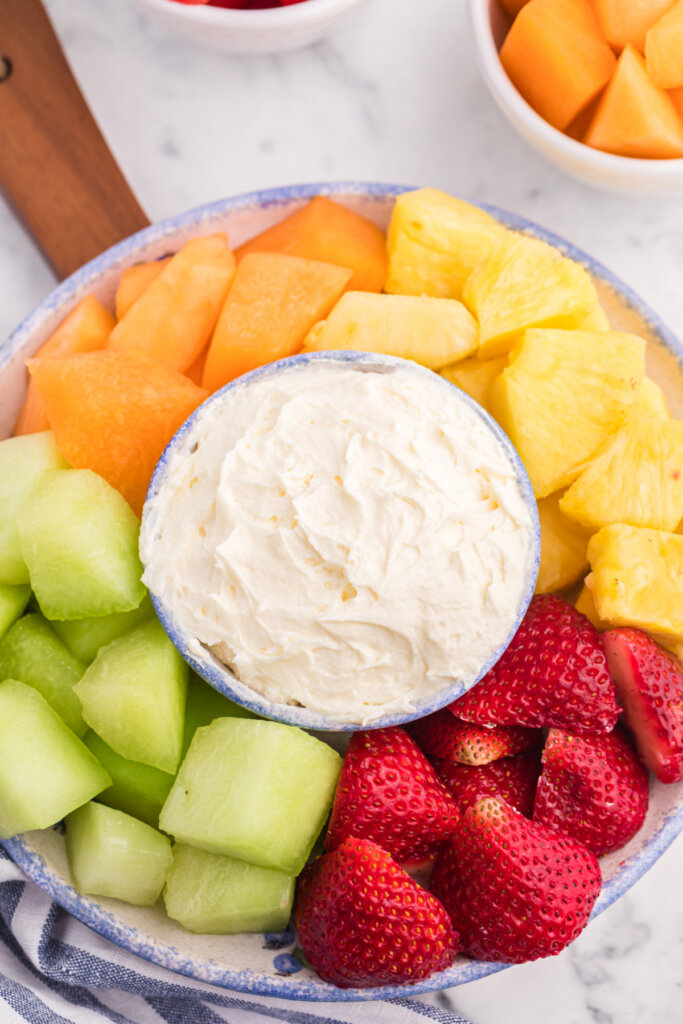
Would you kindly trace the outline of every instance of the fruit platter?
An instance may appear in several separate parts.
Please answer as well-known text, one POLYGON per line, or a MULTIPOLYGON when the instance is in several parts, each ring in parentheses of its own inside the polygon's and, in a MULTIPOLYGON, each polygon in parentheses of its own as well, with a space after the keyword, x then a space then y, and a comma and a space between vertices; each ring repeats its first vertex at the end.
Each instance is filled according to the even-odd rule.
MULTIPOLYGON (((323 1001, 383 998, 446 988, 564 949, 594 917, 626 892, 683 830, 682 608, 683 570, 683 346, 635 294, 591 258, 525 219, 428 190, 361 183, 284 188, 223 200, 154 225, 107 251, 64 282, 28 317, 0 351, 0 458, 0 823, 3 847, 50 897, 102 936, 163 967, 235 991, 323 1001), (324 566, 298 556, 289 537, 292 616, 272 614, 281 557, 260 559, 261 541, 321 520, 346 555, 353 546, 336 526, 373 492, 372 474, 354 483, 331 468, 315 504, 297 476, 293 519, 279 476, 263 512, 268 461, 333 437, 365 409, 374 460, 394 488, 411 473, 432 496, 416 520, 426 524, 422 558, 401 563, 409 588, 390 606, 400 643, 374 607, 382 603, 361 570, 321 582, 324 566), (439 580, 456 581, 461 559, 448 559, 432 495, 465 535, 473 530, 488 583, 458 607, 458 630, 438 614, 439 580), (237 510, 240 547, 229 550, 228 614, 217 637, 218 595, 197 581, 215 520, 237 510), (477 524, 458 511, 441 456, 452 418, 460 425, 455 461, 477 481, 477 524), (210 439, 237 429, 247 422, 237 475, 226 461, 213 465, 210 439), (405 649, 417 614, 430 616, 430 655, 423 664, 405 649), (335 597, 335 660, 328 672, 311 606, 331 634, 326 589, 335 597), (454 692, 455 665, 466 656, 450 635, 470 630, 482 641, 454 692), (382 402, 407 410, 414 394, 417 413, 404 443, 396 420, 382 421, 382 402), (367 681, 371 697, 338 701, 334 673, 367 681), (307 430, 297 418, 302 379, 318 383, 307 430), (423 688, 395 695, 387 680, 406 663, 423 688), (337 660, 349 647, 349 623, 362 628, 364 663, 337 660), (295 691, 304 652, 318 685, 295 691), (329 396, 347 383, 352 399, 329 414, 329 396), (195 643, 184 649, 175 622, 191 623, 195 643), (488 469, 469 459, 472 451, 492 445, 488 469), (438 480, 422 474, 429 460, 442 467, 438 480), (375 453, 395 432, 395 451, 375 453), (238 572, 245 549, 256 566, 238 572)), ((404 539, 416 518, 412 496, 395 529, 404 539)), ((362 549, 373 566, 383 539, 380 531, 362 549)))

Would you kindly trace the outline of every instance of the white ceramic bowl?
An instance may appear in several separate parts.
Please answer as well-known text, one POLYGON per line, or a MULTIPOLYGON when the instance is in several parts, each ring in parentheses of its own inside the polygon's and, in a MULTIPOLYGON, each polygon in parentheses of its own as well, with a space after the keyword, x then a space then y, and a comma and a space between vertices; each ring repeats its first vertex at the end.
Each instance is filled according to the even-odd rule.
MULTIPOLYGON (((54 900, 105 938, 150 961, 184 975, 228 989, 299 1000, 346 1001, 398 998, 462 984, 505 969, 508 965, 459 958, 448 968, 412 986, 392 986, 370 989, 341 989, 322 981, 294 956, 295 934, 218 936, 191 934, 166 917, 160 907, 142 908, 114 900, 80 895, 71 887, 63 837, 56 828, 24 834, 1 843, 13 859, 54 900)), ((27 389, 24 360, 35 352, 63 318, 85 294, 92 291, 104 302, 111 305, 120 273, 126 266, 174 251, 193 235, 227 229, 234 246, 301 207, 312 195, 325 194, 386 227, 395 198, 406 187, 364 183, 317 184, 269 190, 222 200, 163 221, 125 240, 76 272, 56 289, 21 324, 0 351, 0 437, 8 436, 27 389)), ((673 415, 683 416, 683 345, 636 295, 601 265, 556 236, 517 216, 491 206, 485 208, 505 225, 542 239, 583 264, 592 276, 614 327, 639 333, 648 340, 648 372, 666 392, 673 415)), ((627 891, 662 854, 683 828, 683 783, 667 786, 654 782, 646 822, 626 846, 601 860, 604 884, 593 914, 597 915, 627 891)))
POLYGON ((522 97, 508 77, 499 59, 498 52, 511 22, 498 0, 468 0, 470 19, 478 62, 485 81, 495 101, 509 122, 527 142, 547 159, 574 177, 612 192, 658 196, 683 194, 683 159, 652 160, 629 158, 602 152, 573 139, 554 128, 536 113, 522 97))
POLYGON ((367 0, 303 0, 299 3, 270 9, 238 10, 180 3, 173 0, 134 0, 137 6, 157 21, 177 34, 202 45, 234 54, 263 54, 291 50, 314 43, 327 35, 344 16, 367 0))

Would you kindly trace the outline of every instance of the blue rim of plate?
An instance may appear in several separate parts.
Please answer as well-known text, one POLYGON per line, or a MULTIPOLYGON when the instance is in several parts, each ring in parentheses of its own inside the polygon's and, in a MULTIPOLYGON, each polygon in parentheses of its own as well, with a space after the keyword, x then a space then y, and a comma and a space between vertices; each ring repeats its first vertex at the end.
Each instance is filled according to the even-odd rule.
MULTIPOLYGON (((73 889, 49 869, 40 855, 29 849, 22 835, 0 842, 15 863, 59 905, 104 938, 146 960, 177 973, 227 990, 295 1000, 337 1002, 400 999, 464 984, 506 969, 511 964, 465 960, 416 984, 344 990, 319 980, 306 981, 260 975, 248 970, 238 971, 223 968, 212 960, 198 962, 172 946, 160 944, 133 927, 122 924, 116 917, 73 889)), ((159 241, 185 227, 206 225, 228 212, 253 206, 276 207, 297 199, 305 200, 317 195, 391 199, 417 186, 353 182, 315 183, 260 190, 209 203, 146 228, 96 257, 56 288, 18 326, 0 350, 0 371, 12 360, 35 330, 65 302, 94 283, 106 269, 128 265, 141 246, 159 241)), ((627 306, 635 311, 670 352, 683 364, 683 344, 633 290, 592 257, 532 221, 489 204, 476 203, 509 228, 529 233, 553 246, 580 263, 621 297, 627 306)), ((641 850, 622 862, 617 875, 604 883, 591 917, 591 921, 621 897, 659 858, 683 830, 683 799, 679 805, 670 809, 641 850)))

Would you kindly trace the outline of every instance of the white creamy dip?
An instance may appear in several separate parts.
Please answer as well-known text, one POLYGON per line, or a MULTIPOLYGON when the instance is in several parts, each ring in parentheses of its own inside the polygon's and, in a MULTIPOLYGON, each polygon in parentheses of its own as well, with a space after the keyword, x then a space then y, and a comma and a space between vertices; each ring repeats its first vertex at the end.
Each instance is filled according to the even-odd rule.
POLYGON ((163 485, 146 506, 141 539, 145 584, 170 610, 177 624, 232 669, 241 681, 274 703, 297 704, 337 721, 369 723, 391 713, 405 713, 458 680, 468 684, 512 629, 528 581, 534 526, 513 467, 499 439, 456 389, 447 388, 441 379, 400 360, 369 373, 369 366, 323 360, 261 378, 227 391, 200 410, 186 442, 169 455, 163 485))

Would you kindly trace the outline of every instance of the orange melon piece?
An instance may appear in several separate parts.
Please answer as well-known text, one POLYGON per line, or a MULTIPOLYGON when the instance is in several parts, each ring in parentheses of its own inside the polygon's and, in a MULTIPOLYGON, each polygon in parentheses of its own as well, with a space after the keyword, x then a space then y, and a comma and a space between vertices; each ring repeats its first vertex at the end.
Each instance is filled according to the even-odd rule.
POLYGON ((607 84, 615 67, 615 56, 602 36, 589 0, 531 0, 521 10, 506 37, 500 52, 500 59, 510 79, 525 100, 549 123, 560 130, 566 129, 607 84))
POLYGON ((273 252, 284 253, 349 268, 353 273, 348 286, 350 290, 382 291, 387 275, 386 241, 384 232, 374 223, 326 197, 318 196, 298 211, 237 248, 235 252, 238 261, 251 252, 273 252))
POLYGON ((186 243, 134 303, 112 332, 107 347, 113 351, 146 359, 182 373, 193 363, 209 340, 235 272, 235 258, 228 248, 226 234, 218 233, 213 235, 195 238, 186 243))
POLYGON ((522 8, 530 0, 501 0, 501 3, 506 12, 514 19, 522 8))
POLYGON ((619 60, 615 74, 599 104, 593 120, 584 138, 585 143, 598 149, 624 156, 639 158, 683 158, 683 124, 669 95, 655 86, 648 75, 643 58, 630 46, 626 46, 619 60))
POLYGON ((648 31, 645 43, 645 53, 647 70, 653 82, 662 89, 672 89, 683 87, 683 0, 678 0, 648 31))
POLYGON ((629 44, 644 53, 646 35, 651 26, 657 21, 672 4, 672 0, 591 0, 603 34, 609 44, 619 52, 629 44))
POLYGON ((186 370, 184 375, 198 386, 201 386, 209 348, 208 344, 202 351, 190 367, 186 370))
POLYGON ((122 273, 116 293, 115 300, 116 319, 121 320, 135 302, 146 289, 159 275, 164 268, 169 263, 171 256, 163 259, 137 264, 127 268, 122 273))
POLYGON ((683 120, 683 88, 670 90, 669 95, 680 118, 683 120))
POLYGON ((250 253, 242 259, 212 338, 202 381, 203 386, 213 392, 236 377, 264 364, 297 353, 313 324, 325 318, 349 283, 352 273, 350 269, 290 255, 271 253, 250 253))
POLYGON ((173 370, 105 349, 100 352, 28 361, 29 370, 46 409, 58 448, 73 468, 88 468, 102 476, 126 498, 136 513, 140 514, 155 465, 168 442, 183 422, 207 396, 207 392, 173 370))
MULTIPOLYGON (((38 351, 34 358, 42 358, 93 351, 104 347, 116 323, 113 315, 90 293, 72 310, 38 351)), ((14 428, 14 435, 26 434, 48 430, 50 426, 46 411, 33 381, 29 379, 26 398, 14 428)))

